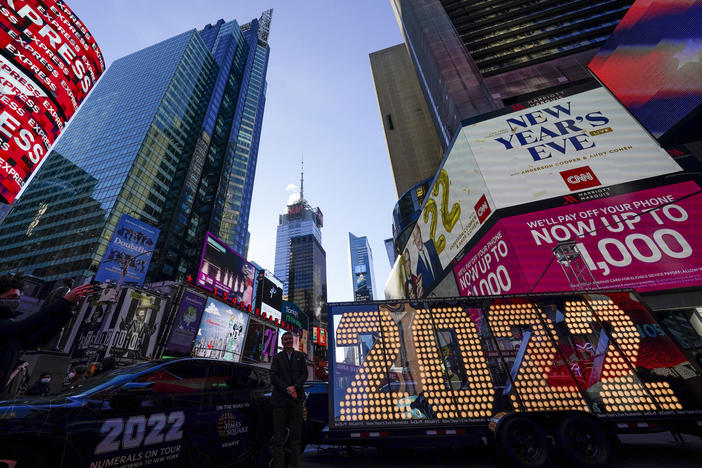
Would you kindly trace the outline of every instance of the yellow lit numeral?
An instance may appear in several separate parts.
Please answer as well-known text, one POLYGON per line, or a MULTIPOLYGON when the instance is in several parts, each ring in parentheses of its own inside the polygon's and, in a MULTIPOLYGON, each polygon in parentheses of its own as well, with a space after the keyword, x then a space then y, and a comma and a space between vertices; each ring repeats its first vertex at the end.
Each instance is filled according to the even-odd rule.
POLYGON ((444 249, 446 245, 446 240, 444 235, 440 235, 437 241, 436 237, 437 213, 437 208, 436 203, 434 199, 428 199, 425 206, 423 214, 423 219, 426 224, 429 220, 430 215, 431 216, 430 233, 430 238, 434 243, 437 253, 441 253, 444 249))
POLYGON ((379 312, 375 311, 344 313, 336 331, 336 342, 338 346, 357 346, 359 342, 358 337, 362 334, 372 334, 381 336, 368 353, 364 361, 349 385, 340 404, 340 420, 346 422, 357 422, 381 420, 405 419, 411 417, 409 412, 400 411, 396 403, 399 399, 409 396, 406 392, 379 392, 380 388, 386 380, 388 371, 400 353, 400 342, 397 327, 387 309, 379 312))
POLYGON ((443 187, 441 201, 441 219, 444 227, 447 232, 451 232, 460 217, 461 211, 459 203, 454 203, 450 212, 448 211, 449 199, 449 179, 446 170, 442 169, 440 172, 432 192, 434 196, 439 195, 439 186, 443 187))
MULTIPOLYGON (((528 342, 526 351, 514 382, 514 386, 526 411, 552 410, 574 410, 591 411, 571 376, 572 385, 553 387, 548 383, 547 376, 558 350, 548 335, 542 324, 542 317, 547 324, 551 332, 555 337, 555 330, 552 323, 534 304, 493 304, 489 310, 489 322, 495 337, 512 338, 511 326, 532 326, 532 335, 528 342)), ((510 396, 516 411, 522 410, 517 404, 517 397, 513 392, 510 396)))
POLYGON ((422 391, 432 408, 437 419, 456 418, 486 418, 492 414, 494 388, 476 329, 467 314, 459 308, 449 308, 432 309, 431 313, 424 309, 417 310, 412 326, 412 333, 415 344, 421 378, 422 391), (437 348, 433 330, 434 324, 438 330, 453 330, 457 338, 457 343, 462 355, 462 361, 465 371, 466 388, 456 390, 447 388, 442 371, 442 364, 437 348))
MULTIPOLYGON (((657 409, 651 397, 652 394, 663 410, 683 409, 668 382, 654 382, 644 383, 648 389, 643 388, 629 363, 635 366, 638 358, 640 335, 630 317, 607 297, 589 302, 602 322, 611 324, 611 337, 618 343, 621 353, 613 343, 609 343, 603 364, 601 381, 602 385, 600 395, 607 411, 614 412, 632 412, 649 411, 657 409)), ((591 310, 584 301, 566 302, 566 323, 571 334, 586 334, 594 332, 589 324, 595 321, 591 310)))

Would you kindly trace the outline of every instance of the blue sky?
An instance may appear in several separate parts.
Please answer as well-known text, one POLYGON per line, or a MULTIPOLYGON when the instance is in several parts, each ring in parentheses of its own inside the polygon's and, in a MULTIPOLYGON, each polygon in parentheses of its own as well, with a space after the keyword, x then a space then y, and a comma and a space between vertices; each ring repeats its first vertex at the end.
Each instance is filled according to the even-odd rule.
POLYGON ((300 186, 300 158, 304 152, 305 168, 304 197, 314 206, 319 206, 324 215, 323 244, 327 254, 328 301, 352 301, 351 277, 348 262, 348 232, 368 237, 373 251, 377 290, 375 298, 382 298, 382 291, 390 270, 383 240, 391 237, 392 209, 397 200, 367 54, 403 42, 390 3, 385 0, 200 0, 66 0, 68 4, 94 35, 108 65, 116 59, 182 32, 214 23, 220 18, 246 23, 268 8, 274 9, 269 41, 271 53, 267 78, 268 88, 249 229, 252 234, 248 258, 273 271, 276 230, 279 214, 284 213, 290 194, 289 185, 300 186))

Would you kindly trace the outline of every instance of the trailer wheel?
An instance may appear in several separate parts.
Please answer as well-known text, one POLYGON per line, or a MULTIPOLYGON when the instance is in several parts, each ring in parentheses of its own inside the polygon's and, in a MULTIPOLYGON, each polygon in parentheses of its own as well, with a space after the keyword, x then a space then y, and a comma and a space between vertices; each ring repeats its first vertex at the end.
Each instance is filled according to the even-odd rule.
POLYGON ((574 465, 581 468, 599 468, 607 466, 612 452, 612 447, 608 435, 601 426, 591 418, 580 415, 567 416, 560 422, 556 436, 557 445, 566 458, 574 465))
POLYGON ((523 416, 514 416, 500 424, 497 429, 496 438, 498 449, 511 466, 516 466, 528 468, 536 468, 545 466, 549 460, 550 452, 550 445, 545 432, 535 421, 523 416))

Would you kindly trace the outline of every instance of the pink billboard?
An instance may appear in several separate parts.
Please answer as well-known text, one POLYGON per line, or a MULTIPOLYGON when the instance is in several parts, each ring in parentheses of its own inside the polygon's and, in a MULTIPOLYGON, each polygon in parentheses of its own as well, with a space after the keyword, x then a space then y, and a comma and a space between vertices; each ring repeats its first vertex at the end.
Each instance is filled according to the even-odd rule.
POLYGON ((690 196, 701 189, 696 182, 688 181, 680 183, 506 218, 497 223, 467 255, 455 264, 454 270, 461 295, 522 293, 571 290, 568 280, 557 262, 553 261, 552 249, 560 241, 574 239, 599 288, 632 288, 642 292, 702 285, 702 197, 698 194, 690 196))

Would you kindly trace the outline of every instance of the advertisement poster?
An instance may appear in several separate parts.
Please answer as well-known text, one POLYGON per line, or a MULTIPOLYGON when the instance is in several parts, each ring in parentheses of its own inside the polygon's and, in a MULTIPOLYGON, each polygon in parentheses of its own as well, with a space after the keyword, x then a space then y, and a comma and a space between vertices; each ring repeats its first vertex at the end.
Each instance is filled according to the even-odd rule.
POLYGON ((599 288, 633 288, 641 292, 702 285, 702 194, 696 194, 700 189, 696 182, 689 181, 506 218, 497 223, 483 239, 453 267, 461 295, 505 294, 570 290, 570 284, 562 268, 554 259, 552 250, 559 241, 577 240, 577 247, 599 288))
POLYGON ((264 363, 270 363, 276 352, 278 336, 283 334, 279 329, 268 324, 262 323, 254 319, 250 319, 244 348, 243 356, 241 362, 264 363))
POLYGON ((0 201, 11 203, 43 160, 52 144, 105 69, 101 52, 90 33, 64 2, 52 0, 4 2, 0 22, 0 130, 0 201))
POLYGON ((123 284, 132 283, 139 285, 143 284, 154 249, 159 236, 160 230, 123 213, 118 222, 103 259, 95 276, 95 281, 104 282, 108 280, 114 283, 119 283, 123 270, 123 265, 127 264, 127 269, 123 279, 123 284))
POLYGON ((648 178, 680 171, 680 167, 603 87, 586 90, 572 89, 570 95, 518 111, 506 113, 464 126, 459 132, 427 194, 421 214, 408 241, 393 268, 390 279, 386 285, 386 297, 401 298, 421 298, 431 291, 437 280, 495 210, 591 189, 648 178))
POLYGON ((702 377, 658 325, 637 296, 626 291, 601 294, 530 295, 526 297, 440 299, 427 299, 421 304, 397 301, 368 304, 329 304, 329 364, 330 428, 457 425, 484 425, 496 414, 515 411, 581 410, 610 417, 649 418, 653 415, 702 414, 702 377))
POLYGON ((647 132, 605 88, 600 87, 467 126, 460 131, 465 136, 478 164, 482 175, 498 208, 507 207, 554 197, 595 187, 613 185, 680 171, 681 169, 647 132))
POLYGON ((245 312, 240 311, 212 298, 207 298, 207 301, 195 342, 194 351, 195 356, 238 362, 241 358, 245 335, 249 317, 245 312))
POLYGON ((127 289, 127 294, 122 296, 123 300, 117 305, 119 313, 112 316, 110 320, 110 326, 106 331, 109 341, 106 356, 112 355, 117 358, 142 360, 152 358, 157 342, 159 331, 163 322, 164 311, 167 304, 166 300, 158 296, 131 289, 127 289))
POLYGON ((256 276, 256 268, 214 236, 208 232, 204 248, 196 282, 200 286, 245 306, 252 306, 254 281, 256 276))
POLYGON ((166 352, 172 352, 184 354, 190 354, 192 349, 194 339, 196 335, 206 303, 206 298, 188 291, 183 294, 182 300, 166 347, 166 352))
POLYGON ((281 309, 282 311, 282 304, 283 284, 269 271, 265 270, 264 275, 259 281, 259 289, 258 293, 260 305, 259 306, 262 314, 266 314, 264 318, 280 322, 282 319, 281 309))
POLYGON ((75 323, 72 327, 68 327, 66 331, 70 332, 64 350, 69 353, 73 359, 93 357, 100 351, 106 349, 111 336, 104 330, 108 327, 113 311, 110 303, 91 300, 85 302, 78 314, 75 323))

